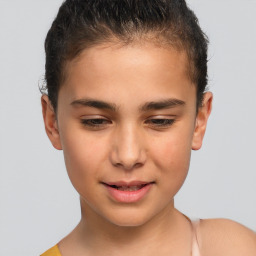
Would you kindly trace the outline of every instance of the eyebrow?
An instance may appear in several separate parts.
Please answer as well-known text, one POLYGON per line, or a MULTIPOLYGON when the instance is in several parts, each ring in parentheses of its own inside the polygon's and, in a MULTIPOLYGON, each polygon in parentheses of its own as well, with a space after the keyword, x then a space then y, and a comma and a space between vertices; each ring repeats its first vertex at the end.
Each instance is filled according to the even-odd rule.
POLYGON ((74 106, 78 106, 91 107, 101 109, 105 109, 110 110, 114 112, 116 112, 118 108, 117 107, 115 104, 109 103, 103 101, 91 99, 79 99, 71 102, 71 105, 74 106))
POLYGON ((182 106, 185 105, 185 102, 181 100, 173 98, 169 99, 166 99, 158 101, 154 101, 143 104, 140 108, 140 111, 143 112, 151 110, 157 110, 173 108, 178 106, 182 106))
MULTIPOLYGON (((167 109, 185 105, 185 102, 181 100, 173 98, 169 98, 171 99, 165 99, 157 101, 147 102, 139 107, 140 112, 145 112, 151 110, 156 110, 167 109)), ((88 99, 84 98, 86 99, 80 99, 72 101, 70 105, 75 106, 93 107, 93 108, 110 110, 116 113, 119 108, 116 104, 110 103, 104 101, 93 99, 88 99)))

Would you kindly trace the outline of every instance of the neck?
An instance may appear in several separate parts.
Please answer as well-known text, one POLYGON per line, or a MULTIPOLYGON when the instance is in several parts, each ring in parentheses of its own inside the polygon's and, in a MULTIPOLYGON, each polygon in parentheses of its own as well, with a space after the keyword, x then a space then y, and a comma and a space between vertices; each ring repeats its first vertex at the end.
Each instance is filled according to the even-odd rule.
MULTIPOLYGON (((164 209, 150 220, 140 226, 126 227, 116 225, 105 219, 100 216, 89 207, 86 203, 81 200, 82 218, 75 231, 76 235, 76 240, 83 246, 84 250, 90 250, 87 255, 95 254, 96 255, 120 255, 120 250, 122 250, 122 255, 131 255, 135 252, 141 255, 154 255, 159 254, 159 248, 166 248, 166 243, 170 247, 175 247, 180 237, 180 224, 181 214, 174 207, 174 203, 173 201, 164 209)), ((172 250, 168 247, 169 254, 172 250)))

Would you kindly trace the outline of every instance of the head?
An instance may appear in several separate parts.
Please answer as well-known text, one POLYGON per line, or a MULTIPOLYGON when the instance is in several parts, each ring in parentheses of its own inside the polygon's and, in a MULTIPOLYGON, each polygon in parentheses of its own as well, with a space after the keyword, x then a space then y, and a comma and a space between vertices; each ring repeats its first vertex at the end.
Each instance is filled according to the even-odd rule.
POLYGON ((207 42, 192 11, 188 9, 184 1, 168 0, 137 1, 133 0, 69 0, 63 3, 46 39, 46 79, 48 94, 42 97, 44 120, 47 133, 54 147, 63 150, 68 173, 72 183, 81 196, 82 207, 88 218, 106 220, 117 225, 126 226, 139 226, 173 208, 173 198, 185 180, 189 167, 191 149, 200 149, 208 117, 211 110, 211 93, 204 93, 207 80, 207 42), (133 193, 119 191, 123 189, 136 191, 133 193))

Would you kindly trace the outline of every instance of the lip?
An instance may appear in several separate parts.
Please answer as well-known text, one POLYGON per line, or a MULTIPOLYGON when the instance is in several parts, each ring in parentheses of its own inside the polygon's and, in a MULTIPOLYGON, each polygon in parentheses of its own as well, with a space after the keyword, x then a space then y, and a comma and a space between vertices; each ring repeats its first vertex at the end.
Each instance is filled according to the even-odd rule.
POLYGON ((125 182, 127 181, 123 181, 109 182, 103 184, 105 184, 111 186, 138 186, 146 184, 152 183, 154 182, 141 181, 133 180, 135 181, 125 182))
POLYGON ((115 182, 101 183, 104 185, 108 192, 111 198, 118 202, 125 203, 134 203, 139 201, 146 197, 146 196, 149 192, 153 186, 154 182, 134 181, 128 182, 122 181, 119 181, 115 182), (132 191, 126 190, 119 190, 113 186, 120 187, 126 187, 139 186, 143 186, 137 190, 132 191))

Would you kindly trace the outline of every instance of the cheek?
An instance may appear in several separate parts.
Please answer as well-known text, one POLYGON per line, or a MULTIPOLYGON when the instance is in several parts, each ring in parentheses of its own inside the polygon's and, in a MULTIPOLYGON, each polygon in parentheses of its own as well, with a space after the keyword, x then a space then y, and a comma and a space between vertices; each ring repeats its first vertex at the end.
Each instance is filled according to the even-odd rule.
POLYGON ((154 156, 155 160, 159 165, 163 165, 172 169, 180 168, 183 169, 182 166, 187 167, 190 161, 191 148, 192 136, 191 132, 187 132, 186 130, 182 132, 170 132, 169 134, 157 139, 152 146, 153 149, 154 147, 154 156))
POLYGON ((106 154, 103 150, 104 150, 102 141, 95 140, 90 136, 84 134, 84 132, 80 132, 76 131, 75 133, 63 132, 63 138, 62 143, 65 161, 66 166, 69 177, 73 185, 81 195, 82 191, 97 183, 100 170, 100 163, 104 162, 106 154))
POLYGON ((161 174, 160 175, 165 179, 159 179, 163 186, 164 192, 170 194, 176 194, 184 182, 186 178, 188 171, 190 162, 191 150, 191 146, 192 134, 187 129, 187 131, 176 133, 170 133, 170 135, 166 136, 162 139, 158 139, 158 141, 154 143, 154 155, 153 157, 156 167, 160 170, 161 174))

